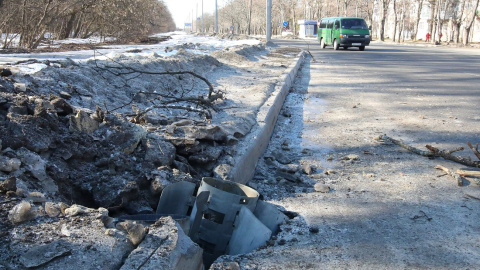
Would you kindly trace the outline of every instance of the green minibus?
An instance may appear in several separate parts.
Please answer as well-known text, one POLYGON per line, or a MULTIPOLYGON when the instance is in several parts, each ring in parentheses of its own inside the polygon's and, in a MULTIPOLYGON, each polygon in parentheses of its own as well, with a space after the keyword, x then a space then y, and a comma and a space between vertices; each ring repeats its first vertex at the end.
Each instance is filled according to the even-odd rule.
POLYGON ((352 17, 329 17, 327 18, 323 18, 319 23, 318 32, 317 34, 318 40, 322 49, 327 45, 333 45, 333 50, 338 50, 340 46, 345 49, 352 47, 358 47, 361 52, 370 44, 370 34, 369 29, 364 19, 352 17))

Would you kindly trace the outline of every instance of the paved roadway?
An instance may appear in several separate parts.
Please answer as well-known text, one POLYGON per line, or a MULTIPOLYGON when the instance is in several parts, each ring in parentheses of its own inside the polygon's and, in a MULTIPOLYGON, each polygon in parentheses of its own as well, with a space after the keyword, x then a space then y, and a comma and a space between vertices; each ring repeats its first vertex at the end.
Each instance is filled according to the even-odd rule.
MULTIPOLYGON (((457 187, 456 181, 434 169, 438 163, 455 170, 464 166, 440 159, 431 160, 409 152, 396 145, 378 143, 373 137, 383 134, 402 140, 415 147, 425 150, 424 146, 429 143, 441 149, 453 149, 468 142, 480 143, 480 50, 374 43, 361 52, 354 48, 336 51, 329 47, 321 51, 317 43, 309 40, 309 49, 316 61, 307 61, 295 84, 293 94, 304 94, 302 98, 291 98, 286 100, 293 116, 284 134, 276 134, 273 138, 286 138, 293 132, 291 145, 300 145, 311 150, 313 155, 304 155, 300 162, 313 164, 325 171, 330 170, 337 173, 322 174, 314 180, 330 187, 330 193, 302 192, 275 200, 274 202, 300 214, 308 224, 319 228, 319 235, 297 236, 297 240, 273 253, 279 256, 262 253, 252 260, 265 267, 274 265, 294 269, 480 269, 480 202, 469 195, 480 197, 480 189, 471 179, 466 181, 464 187, 457 187), (349 154, 357 155, 357 160, 343 160, 349 154)), ((297 46, 307 49, 306 41, 294 40, 273 40, 279 46, 297 46)), ((457 154, 475 158, 469 149, 457 154)))

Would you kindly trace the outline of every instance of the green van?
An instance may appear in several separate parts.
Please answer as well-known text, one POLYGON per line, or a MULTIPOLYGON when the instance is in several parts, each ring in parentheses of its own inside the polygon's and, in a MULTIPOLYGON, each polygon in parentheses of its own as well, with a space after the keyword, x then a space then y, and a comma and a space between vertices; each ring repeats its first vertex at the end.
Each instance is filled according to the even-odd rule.
POLYGON ((338 50, 340 46, 345 49, 352 47, 358 47, 360 51, 364 51, 365 47, 369 45, 370 41, 370 34, 369 29, 364 19, 352 17, 327 17, 329 18, 324 18, 320 21, 317 34, 322 50, 327 45, 333 45, 333 49, 338 50))

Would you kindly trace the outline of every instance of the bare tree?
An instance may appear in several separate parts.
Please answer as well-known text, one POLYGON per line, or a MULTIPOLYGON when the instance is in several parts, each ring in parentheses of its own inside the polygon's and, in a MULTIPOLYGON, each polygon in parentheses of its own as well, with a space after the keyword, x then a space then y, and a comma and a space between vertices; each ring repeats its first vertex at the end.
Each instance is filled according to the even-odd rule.
POLYGON ((396 35, 398 23, 397 8, 397 0, 391 0, 393 1, 393 5, 394 21, 394 27, 393 38, 393 42, 397 41, 396 40, 396 35))
POLYGON ((454 11, 452 15, 453 32, 453 39, 455 43, 459 43, 460 37, 460 30, 462 23, 462 19, 464 14, 465 4, 466 0, 458 0, 460 1, 456 1, 453 10, 454 11))
POLYGON ((416 40, 417 40, 417 36, 418 32, 419 22, 421 18, 421 16, 424 0, 415 0, 416 10, 416 17, 413 34, 413 39, 416 40))
POLYGON ((470 8, 466 8, 467 13, 465 15, 464 23, 464 27, 463 44, 466 45, 468 44, 471 29, 476 16, 477 16, 477 11, 479 7, 480 0, 470 0, 468 3, 470 8))
POLYGON ((381 8, 382 13, 380 23, 380 40, 383 41, 385 40, 385 34, 384 36, 385 30, 385 24, 388 13, 388 11, 390 4, 391 0, 380 0, 381 8))

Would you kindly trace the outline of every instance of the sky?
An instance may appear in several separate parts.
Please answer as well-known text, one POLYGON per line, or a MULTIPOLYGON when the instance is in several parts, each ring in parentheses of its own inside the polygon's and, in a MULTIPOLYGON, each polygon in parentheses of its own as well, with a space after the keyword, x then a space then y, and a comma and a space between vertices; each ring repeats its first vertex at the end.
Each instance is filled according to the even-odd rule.
MULTIPOLYGON (((194 19, 198 14, 198 17, 201 17, 201 11, 202 1, 203 1, 203 9, 204 13, 208 13, 213 14, 215 10, 215 0, 168 0, 163 0, 172 14, 174 20, 177 27, 183 28, 184 23, 192 23, 192 12, 194 19), (195 10, 198 5, 198 11, 195 10)), ((218 8, 220 8, 223 4, 224 0, 217 0, 218 8)))

